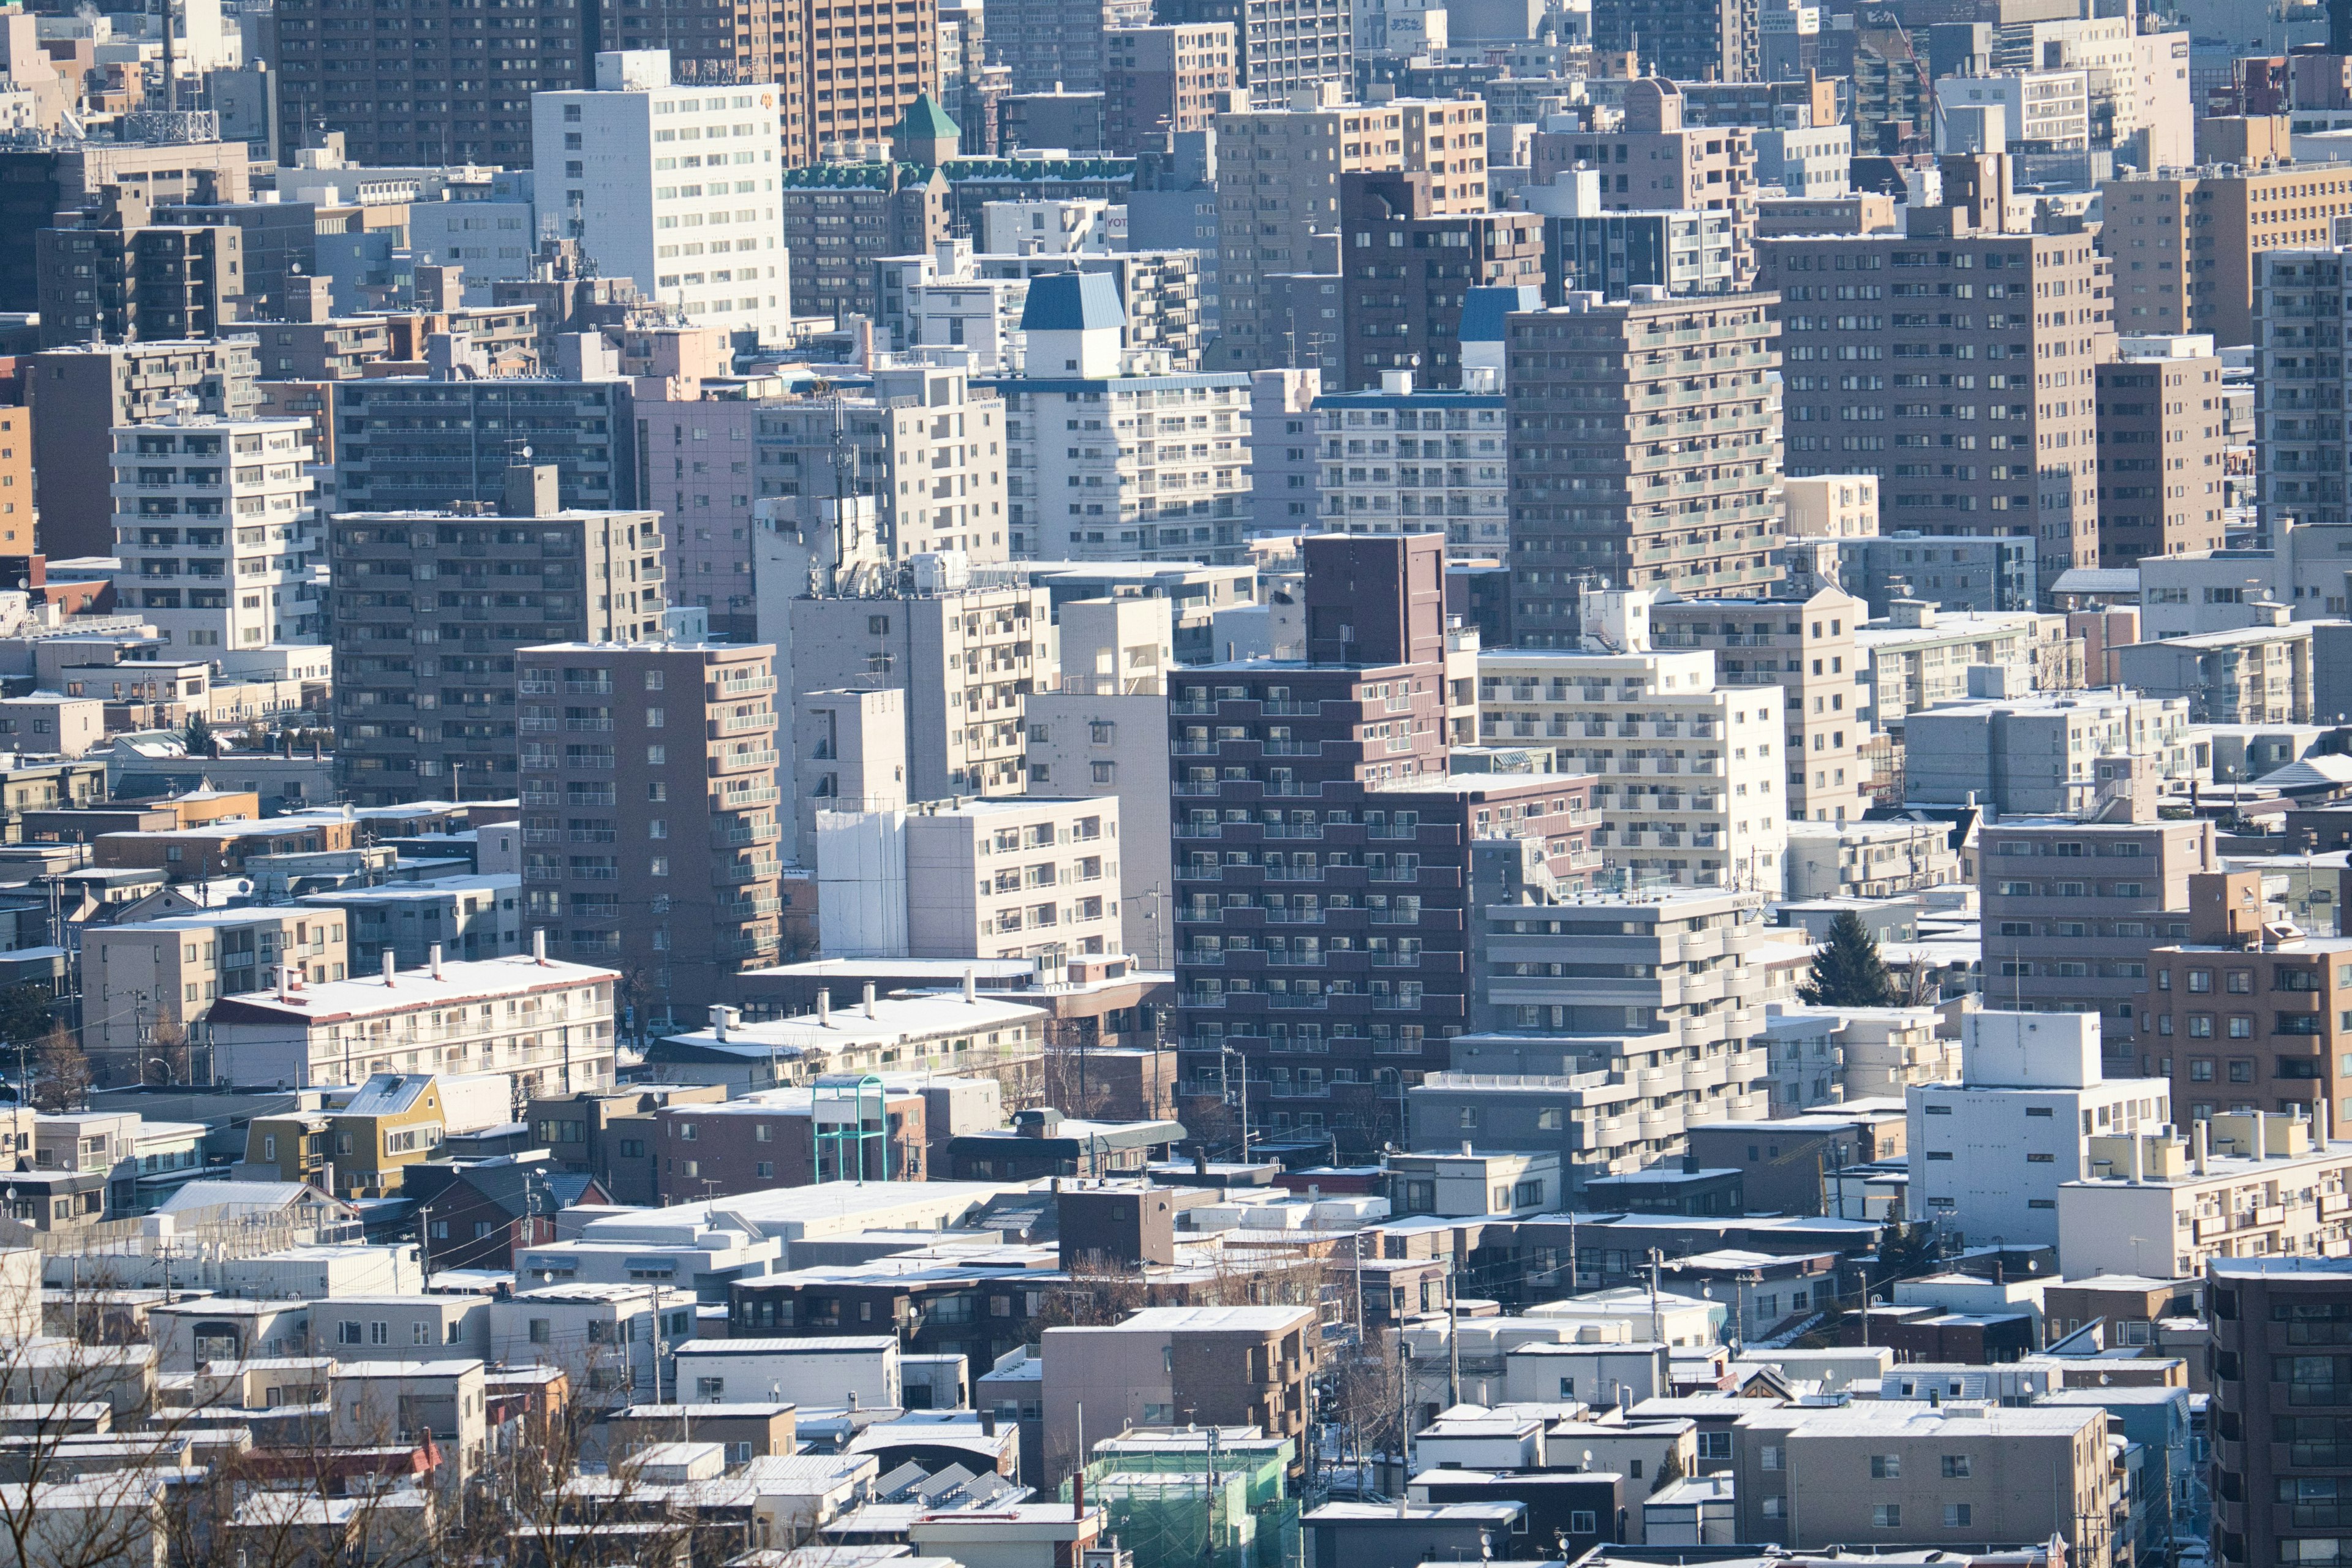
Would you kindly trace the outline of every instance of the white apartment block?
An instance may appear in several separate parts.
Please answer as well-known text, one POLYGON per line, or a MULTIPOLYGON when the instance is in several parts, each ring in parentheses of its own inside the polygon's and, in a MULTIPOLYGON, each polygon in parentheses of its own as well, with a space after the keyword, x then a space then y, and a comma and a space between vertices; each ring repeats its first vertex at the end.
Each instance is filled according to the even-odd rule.
POLYGON ((1593 836, 1607 868, 1636 884, 1730 887, 1780 896, 1788 839, 1785 798, 1783 694, 1778 686, 1717 687, 1713 652, 1658 652, 1649 647, 1647 594, 1587 594, 1586 625, 1601 628, 1587 650, 1491 650, 1478 657, 1479 734, 1486 745, 1550 742, 1559 771, 1597 775, 1591 797, 1605 824, 1593 836), (1601 651, 1604 641, 1623 651, 1601 651))
POLYGON ((1054 199, 990 201, 982 205, 982 249, 992 255, 1074 255, 1126 249, 1129 231, 1127 208, 1098 198, 1054 199))
POLYGON ((774 183, 782 132, 780 89, 766 83, 673 86, 667 50, 603 52, 596 56, 594 89, 539 92, 532 96, 532 150, 541 210, 558 216, 564 236, 578 239, 606 276, 631 276, 646 295, 683 310, 694 325, 721 328, 762 344, 786 342, 790 318, 788 272, 774 183))
MULTIPOLYGON (((1907 1088, 1906 1144, 1911 1173, 1905 1198, 1907 1218, 1956 1227, 1972 1239, 1999 1238, 2010 1245, 2056 1245, 2060 1242, 2059 1189, 2093 1174, 2094 1140, 2151 1132, 2172 1121, 2169 1079, 2103 1078, 2097 1015, 1984 1011, 1969 1014, 1962 1022, 1961 1081, 1907 1088)), ((2088 1272, 2062 1256, 2069 1275, 2088 1272)))
POLYGON ((1978 695, 1970 688, 1970 668, 1991 665, 2004 670, 2005 694, 2022 694, 2035 688, 2045 636, 2063 636, 2063 618, 2021 611, 1939 615, 1933 604, 1896 599, 1885 621, 1871 623, 1857 634, 1858 679, 1857 708, 1879 729, 1900 725, 1907 713, 1978 695))
POLYGON ((2025 70, 1988 77, 1945 78, 1934 84, 1937 109, 1937 151, 1966 150, 1948 143, 1960 121, 1957 110, 1977 108, 1997 109, 2000 111, 2004 145, 2013 148, 2021 142, 2036 143, 2048 152, 2086 152, 2090 145, 2090 79, 2083 70, 2025 70))
POLYGON ((1028 797, 919 803, 902 810, 858 814, 818 814, 819 946, 829 958, 1034 958, 1059 963, 1074 956, 1125 952, 1120 904, 1119 816, 1117 799, 1028 797))
POLYGON ((116 515, 118 602, 155 626, 173 647, 214 658, 223 650, 315 639, 321 627, 310 564, 320 541, 312 503, 311 429, 309 419, 222 420, 200 415, 172 415, 153 423, 114 427, 110 490, 116 515))
POLYGON ((1507 552, 1509 529, 1505 440, 1507 416, 1497 378, 1484 371, 1465 370, 1468 389, 1413 389, 1411 371, 1383 372, 1379 390, 1326 394, 1314 401, 1318 468, 1318 527, 1328 533, 1444 532, 1449 556, 1493 557, 1507 552))
POLYGON ((2169 1128, 2144 1129, 2137 1141, 2121 1135, 2094 1140, 2092 1169, 2058 1190, 2058 1240, 2062 1266, 2070 1279, 2106 1273, 2185 1278, 2201 1276, 2213 1258, 2274 1256, 2344 1257, 2352 1250, 2352 1143, 2328 1138, 2326 1128, 2294 1114, 2239 1112, 2195 1122, 2186 1138, 2169 1128))
POLYGON ((1879 531, 1879 489, 1875 474, 1830 474, 1784 478, 1785 533, 1797 536, 1839 538, 1875 536, 1879 531))
POLYGON ((614 1083, 614 971, 548 960, 535 952, 470 962, 436 962, 423 969, 396 972, 388 963, 383 973, 237 997, 215 1005, 210 1020, 218 1071, 230 1081, 301 1087, 362 1082, 373 1072, 507 1073, 523 1093, 562 1093, 614 1083))

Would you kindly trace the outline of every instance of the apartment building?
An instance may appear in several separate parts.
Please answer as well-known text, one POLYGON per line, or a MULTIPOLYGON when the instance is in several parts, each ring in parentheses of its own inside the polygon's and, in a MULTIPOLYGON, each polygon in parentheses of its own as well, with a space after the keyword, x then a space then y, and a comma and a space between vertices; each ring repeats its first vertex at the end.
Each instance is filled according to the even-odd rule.
POLYGON ((1511 418, 1511 637, 1520 647, 1575 647, 1579 584, 1592 579, 1698 598, 1732 595, 1771 582, 1778 517, 1769 495, 1775 473, 1770 373, 1780 361, 1770 295, 1745 295, 1604 302, 1580 297, 1559 308, 1508 318, 1507 388, 1511 418))
POLYGON ((400 972, 388 963, 380 974, 309 984, 299 993, 243 994, 215 1005, 208 1017, 218 1072, 230 1082, 299 1087, 360 1083, 376 1073, 506 1073, 525 1095, 609 1087, 614 1082, 615 971, 549 960, 538 952, 400 972))
POLYGON ((1874 617, 1889 616, 1896 600, 1916 599, 1934 604, 1939 612, 1975 613, 2032 611, 2041 602, 2037 542, 2027 536, 1982 537, 1906 529, 1888 535, 1837 539, 1832 546, 1839 584, 1860 596, 1874 617))
POLYGON ((1906 1216, 1914 1223, 1930 1221, 2014 1245, 2055 1245, 2059 1240, 2058 1187, 2093 1173, 2095 1136, 2126 1137, 2171 1123, 2170 1085, 2163 1078, 2105 1078, 2102 1069, 2100 1018, 2086 1013, 2053 1014, 1986 1010, 1968 1014, 1962 1021, 1960 1081, 1913 1086, 1906 1090, 1912 1178, 1905 1192, 1906 1216))
POLYGON ((1224 96, 1240 85, 1241 58, 1235 30, 1230 22, 1186 26, 1122 26, 1104 32, 1103 85, 1106 120, 1105 146, 1117 157, 1169 148, 1172 135, 1209 129, 1224 96))
POLYGON ((367 378, 335 389, 337 501, 352 511, 437 511, 458 502, 496 502, 505 494, 508 470, 528 446, 530 461, 549 468, 556 477, 556 496, 564 507, 593 510, 623 505, 635 493, 635 445, 626 408, 632 384, 625 380, 486 379, 426 377, 367 378))
MULTIPOLYGON (((1755 286, 1758 167, 1753 131, 1746 124, 1691 124, 1687 121, 1679 72, 1661 72, 1626 84, 1616 121, 1594 119, 1585 130, 1538 131, 1531 140, 1528 162, 1532 184, 1551 184, 1561 173, 1587 169, 1598 175, 1598 204, 1603 212, 1694 212, 1727 218, 1732 255, 1728 287, 1738 290, 1755 286)), ((1646 47, 1640 54, 1644 65, 1653 58, 1646 47)))
POLYGON ((2149 1007, 2151 946, 2188 936, 2190 877, 2218 869, 2213 826, 2207 820, 2098 821, 2083 816, 2041 817, 2003 815, 1980 831, 1977 850, 1986 994, 2017 1011, 2095 1013, 2100 1017, 2104 1060, 2118 1076, 2145 1076, 2158 1071, 2143 1015, 2149 1007))
POLYGON ((990 59, 1009 70, 1008 91, 1016 95, 1064 92, 1077 94, 1106 91, 1109 58, 1127 32, 1149 26, 1152 20, 1150 0, 1086 0, 1076 5, 1052 0, 1003 0, 986 17, 986 41, 990 59))
MULTIPOLYGON (((1337 85, 1272 99, 1257 93, 1255 110, 1229 110, 1215 115, 1221 335, 1209 362, 1213 368, 1248 370, 1294 363, 1285 345, 1286 323, 1273 309, 1265 279, 1278 274, 1337 271, 1334 251, 1342 225, 1342 178, 1351 172, 1399 170, 1430 174, 1431 211, 1440 214, 1483 212, 1488 205, 1485 107, 1473 99, 1433 103, 1400 99, 1377 106, 1342 105, 1337 85)), ((1335 7, 1337 26, 1345 34, 1347 16, 1335 7)))
POLYGON ((1603 205, 1598 171, 1577 169, 1560 173, 1549 185, 1523 186, 1520 195, 1530 211, 1542 214, 1544 299, 1558 305, 1571 292, 1592 292, 1612 299, 1630 299, 1634 287, 1662 288, 1673 295, 1728 292, 1735 274, 1733 218, 1729 214, 1686 210, 1610 210, 1603 205))
POLYGON ((2168 1274, 2197 1279, 2233 1259, 2343 1258, 2352 1231, 2352 1149, 2341 1139, 2320 1142, 2321 1124, 2300 1113, 2246 1110, 2202 1114, 2185 1108, 2187 1133, 2166 1128, 2144 1129, 2137 1139, 2116 1135, 2095 1140, 2092 1173, 2058 1191, 2061 1258, 2069 1276, 2168 1274))
POLYGON ((39 487, 41 543, 52 558, 112 554, 116 547, 111 447, 90 439, 91 431, 149 422, 174 412, 184 397, 194 397, 197 412, 234 420, 252 418, 259 402, 255 345, 243 340, 199 340, 52 348, 36 355, 27 388, 31 415, 31 457, 39 487))
POLYGON ((380 970, 384 952, 391 952, 401 968, 425 966, 436 947, 456 959, 490 958, 520 952, 527 945, 521 920, 522 881, 515 872, 495 872, 342 889, 304 896, 301 901, 316 909, 340 913, 346 920, 351 965, 362 973, 380 970))
POLYGON ((563 642, 628 642, 653 638, 662 631, 663 539, 658 513, 560 510, 553 467, 512 469, 505 501, 499 509, 338 513, 327 530, 336 660, 339 783, 356 804, 383 805, 418 798, 505 799, 520 795, 515 711, 516 651, 522 647, 563 642))
POLYGON ((2138 795, 2151 811, 2155 794, 2192 784, 2199 771, 2199 746, 2187 698, 2139 695, 2124 687, 2095 690, 1945 703, 1909 714, 1904 722, 1906 796, 1910 800, 1941 805, 1963 803, 1972 796, 2021 816, 2051 814, 2093 816, 2138 795))
POLYGON ((1879 531, 1879 481, 1875 473, 1826 473, 1801 477, 1792 475, 1782 479, 1787 532, 1801 537, 1842 539, 1876 536, 1879 531))
POLYGON ((1663 5, 1633 4, 1633 0, 1599 0, 1591 16, 1591 41, 1597 52, 1635 54, 1658 78, 1697 82, 1744 82, 1757 79, 1761 43, 1758 5, 1736 0, 1673 0, 1663 5))
POLYGON ((1186 1093, 1216 1093, 1240 1058, 1258 1124, 1326 1131, 1349 1149, 1371 1149, 1401 1136, 1403 1075, 1444 1067, 1448 1039, 1465 1027, 1476 993, 1465 966, 1469 858, 1475 839, 1528 839, 1560 877, 1587 875, 1591 868, 1584 781, 1549 773, 1446 775, 1449 700, 1440 540, 1418 535, 1310 535, 1306 542, 1304 656, 1188 666, 1176 679, 1169 720, 1176 828, 1177 1030, 1186 1093))
POLYGON ((250 283, 245 270, 244 233, 234 226, 156 222, 145 199, 115 190, 102 195, 95 207, 73 216, 64 226, 43 227, 36 237, 42 342, 45 347, 90 341, 178 340, 215 336, 235 318, 250 283))
POLYGON ((712 1005, 738 1000, 733 978, 744 968, 775 960, 781 911, 775 689, 770 647, 669 642, 576 642, 523 647, 516 657, 526 925, 576 960, 607 964, 631 976, 629 1004, 656 1029, 704 1016, 712 1005))
POLYGON ((1706 649, 1714 653, 1716 684, 1724 689, 1772 685, 1780 688, 1784 720, 1785 819, 1792 821, 1860 822, 1864 809, 1865 770, 1857 755, 1868 733, 1853 708, 1857 633, 1864 620, 1865 605, 1839 587, 1824 586, 1805 597, 1725 598, 1654 601, 1649 607, 1650 647, 1661 650, 1706 649))
POLYGON ((1458 386, 1465 383, 1463 323, 1470 289, 1498 287, 1534 288, 1544 271, 1543 224, 1533 214, 1438 211, 1433 193, 1439 179, 1416 170, 1349 173, 1341 179, 1342 382, 1353 390, 1379 387, 1389 372, 1404 371, 1436 387, 1458 386), (1409 261, 1395 253, 1407 250, 1421 253, 1409 261))
POLYGON ((1917 518, 1949 534, 2025 534, 2036 539, 2043 589, 2068 567, 2099 564, 2096 370, 2112 324, 2105 297, 2110 269, 2087 234, 2022 234, 2004 229, 2005 174, 1990 160, 1943 159, 1948 207, 1914 209, 1908 234, 1786 237, 1759 242, 1759 287, 1777 291, 1785 374, 1786 468, 1792 476, 1868 470, 1881 479, 1883 527, 1900 530, 1917 518))
POLYGON ((2123 680, 2150 696, 2186 700, 2191 723, 2230 725, 2273 725, 2312 722, 2316 712, 2314 621, 2293 621, 2287 605, 2251 605, 2252 624, 2242 628, 2201 633, 2124 646, 2114 652, 2123 680))
POLYGON ((2024 613, 1940 615, 1934 605, 1913 599, 1896 599, 1885 620, 1866 624, 1857 635, 1857 653, 1865 663, 1858 671, 1856 700, 1872 724, 1880 730, 1904 725, 1906 715, 1972 696, 1970 668, 1994 667, 2003 689, 2022 694, 2037 686, 2044 668, 2046 644, 2064 641, 2064 617, 2024 613))
POLYGON ((2118 175, 2099 186, 2105 220, 2098 235, 2098 246, 2113 264, 2114 321, 2117 331, 2131 334, 2204 334, 2224 346, 2260 342, 2260 274, 2265 253, 2334 246, 2333 216, 2352 213, 2352 166, 2299 162, 2276 164, 2204 165, 2118 175))
POLYGON ((989 383, 1006 405, 1008 529, 1014 555, 1074 559, 1239 561, 1253 507, 1247 458, 1252 381, 1242 372, 1176 374, 1121 353, 1125 311, 1110 277, 1080 271, 1033 279, 1021 321, 1027 339, 1027 374, 989 383))
POLYGON ((1033 958, 1056 965, 1075 957, 1123 952, 1120 900, 1119 816, 1117 800, 1028 795, 980 801, 922 801, 898 811, 821 814, 816 826, 820 950, 841 958, 1033 958))
POLYGON ((213 658, 221 651, 312 640, 324 628, 311 561, 320 545, 313 505, 309 419, 225 420, 199 414, 167 416, 152 423, 115 427, 111 494, 116 510, 117 603, 136 608, 175 650, 213 658))
POLYGON ((1582 1194, 1591 1180, 1646 1170, 1684 1152, 1687 1129, 1702 1123, 1758 1121, 1771 1113, 1761 970, 1747 962, 1761 933, 1761 898, 1754 893, 1706 888, 1580 895, 1546 872, 1530 845, 1481 846, 1471 922, 1474 1001, 1468 1031, 1451 1040, 1447 1062, 1406 1087, 1412 1147, 1448 1147, 1465 1139, 1486 1148, 1557 1152, 1565 1195, 1582 1194))
POLYGON ((2342 1348, 2352 1337, 2352 1267, 2339 1258, 2285 1257, 2217 1260, 2212 1266, 2209 1293, 2216 1373, 2210 1404, 2215 1559, 2221 1568, 2311 1560, 2335 1548, 2341 1495, 2352 1482, 2352 1382, 2342 1348))
POLYGON ((1239 83, 1257 110, 1274 109, 1295 101, 1297 92, 1345 91, 1354 84, 1352 9, 1339 0, 1164 0, 1153 7, 1154 19, 1162 24, 1186 26, 1223 25, 1231 27, 1236 39, 1239 83))
POLYGON ((219 999, 253 994, 296 982, 315 985, 345 979, 349 962, 347 918, 340 911, 281 905, 207 910, 131 923, 88 926, 80 935, 87 1009, 81 1041, 101 1086, 148 1081, 142 1057, 163 1054, 180 1082, 192 1081, 185 1046, 158 1047, 159 1028, 170 1025, 184 1037, 208 1018, 219 999))
POLYGON ((2190 878, 2187 938, 2151 949, 2143 1047, 2154 1055, 2191 1121, 2222 1110, 2310 1110, 2315 1101, 2334 1110, 2326 1124, 2341 1125, 2352 1089, 2339 1053, 2347 1047, 2344 1017, 2352 1005, 2352 937, 2289 937, 2272 926, 2258 870, 2198 872, 2190 878))
POLYGON ((2210 336, 2135 334, 2116 338, 2114 358, 2097 367, 2100 565, 2132 568, 2142 559, 2223 547, 2226 458, 2221 364, 2210 336))
POLYGON ((777 689, 800 692, 884 689, 903 692, 904 798, 926 800, 969 795, 1018 795, 1024 787, 1024 730, 1026 696, 1058 679, 1051 637, 1050 595, 1045 587, 966 585, 950 575, 913 593, 798 597, 772 607, 782 612, 777 689))
POLYGON ((1326 533, 1442 532, 1449 556, 1495 557, 1509 549, 1505 399, 1491 377, 1472 376, 1473 384, 1462 389, 1416 384, 1413 370, 1382 370, 1376 390, 1324 393, 1312 402, 1317 483, 1315 526, 1326 533))
POLYGON ((776 220, 774 163, 785 121, 778 89, 769 83, 674 85, 667 48, 597 53, 592 87, 542 91, 532 96, 532 163, 541 183, 536 199, 609 275, 634 277, 645 297, 676 308, 694 325, 718 327, 752 344, 778 344, 785 340, 790 316, 787 263, 776 220))
POLYGON ((2106 1410, 2095 1405, 1999 1405, 1983 1403, 1880 1400, 1829 1407, 1786 1405, 1746 1415, 1730 1430, 1738 1539, 1801 1550, 1885 1539, 1917 1542, 2063 1541, 2070 1566, 2110 1568, 2117 1563, 2123 1509, 2120 1469, 2109 1459, 2106 1410))
POLYGON ((1309 1420, 1309 1389, 1319 1358, 1319 1336, 1311 1309, 1277 1306, 1149 1307, 1114 1326, 1049 1328, 1042 1336, 1043 1450, 1048 1485, 1073 1468, 1081 1451, 1079 1431, 1088 1418, 1127 1424, 1173 1426, 1194 1422, 1254 1427, 1269 1437, 1297 1440, 1309 1420))
POLYGON ((1661 883, 1781 892, 1788 817, 1783 698, 1778 686, 1718 687, 1711 652, 1655 650, 1649 646, 1646 594, 1590 592, 1581 616, 1591 632, 1587 649, 1491 650, 1478 656, 1480 738, 1490 746, 1551 742, 1558 772, 1593 774, 1592 801, 1603 819, 1591 836, 1607 868, 1635 887, 1661 883))

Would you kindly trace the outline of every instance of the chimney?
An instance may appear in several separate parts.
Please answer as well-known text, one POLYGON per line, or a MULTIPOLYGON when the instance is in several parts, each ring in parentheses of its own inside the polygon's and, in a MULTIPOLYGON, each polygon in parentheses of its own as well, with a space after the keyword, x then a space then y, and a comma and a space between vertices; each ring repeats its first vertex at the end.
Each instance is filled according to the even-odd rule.
POLYGON ((716 1039, 719 1043, 726 1043, 729 1037, 730 1008, 722 1005, 713 1004, 708 1009, 709 1019, 716 1039))
POLYGON ((2129 1133, 2130 1146, 2130 1183, 2135 1185, 2142 1184, 2144 1175, 2142 1135, 2135 1129, 2129 1133))
POLYGON ((437 983, 444 978, 442 966, 443 955, 443 946, 436 942, 429 947, 429 968, 432 979, 437 983))
POLYGON ((2326 1094, 2323 1092, 2315 1098, 2313 1104, 2312 1141, 2315 1151, 2325 1153, 2329 1142, 2330 1121, 2329 1102, 2326 1094))
POLYGON ((394 950, 388 944, 383 952, 383 977, 384 985, 389 989, 394 985, 395 966, 396 959, 394 950))
POLYGON ((546 949, 546 928, 541 927, 533 929, 532 937, 532 959, 535 963, 544 966, 547 963, 546 949))
POLYGON ((816 1004, 816 1017, 819 1026, 829 1026, 830 1012, 830 995, 829 989, 821 989, 818 994, 816 1004))
POLYGON ((875 1017, 875 1010, 877 989, 875 983, 868 981, 863 987, 863 1014, 869 1021, 875 1017))
POLYGON ((963 974, 962 986, 963 998, 967 1004, 976 1003, 976 973, 973 966, 967 965, 963 974))
POLYGON ((2202 1177, 2208 1173, 2209 1126, 2207 1121, 2200 1118, 2192 1126, 2192 1148, 2193 1168, 2196 1175, 2202 1177))
POLYGON ((558 495, 558 468, 552 465, 523 464, 514 464, 506 468, 502 510, 505 516, 517 518, 553 516, 562 510, 558 495))
POLYGON ((2268 1159, 2267 1115, 2256 1108, 2249 1117, 2252 1126, 2252 1158, 2258 1163, 2268 1159))

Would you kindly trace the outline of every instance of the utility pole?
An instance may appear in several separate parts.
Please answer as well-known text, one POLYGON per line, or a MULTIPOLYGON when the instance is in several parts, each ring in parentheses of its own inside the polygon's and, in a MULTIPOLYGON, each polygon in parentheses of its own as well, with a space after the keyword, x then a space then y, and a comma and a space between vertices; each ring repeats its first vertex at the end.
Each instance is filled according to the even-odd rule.
POLYGON ((1445 1276, 1448 1315, 1447 1337, 1449 1360, 1448 1386, 1448 1408, 1457 1405, 1461 1400, 1459 1341, 1458 1292, 1455 1264, 1449 1258, 1445 1276))

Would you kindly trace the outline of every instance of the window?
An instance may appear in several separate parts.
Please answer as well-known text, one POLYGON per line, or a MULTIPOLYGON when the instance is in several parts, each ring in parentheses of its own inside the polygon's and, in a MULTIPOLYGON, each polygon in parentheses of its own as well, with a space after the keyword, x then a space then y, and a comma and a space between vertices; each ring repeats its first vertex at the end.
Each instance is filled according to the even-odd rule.
POLYGON ((1901 1457, 1899 1453, 1874 1454, 1870 1459, 1870 1473, 1873 1479, 1900 1479, 1901 1471, 1901 1457))
POLYGON ((2228 1068, 2228 1081, 2234 1083, 2251 1083, 2254 1081, 2253 1063, 2249 1059, 2237 1058, 2230 1060, 2228 1068))
POLYGON ((528 1335, 529 1341, 531 1344, 545 1345, 551 1342, 551 1321, 544 1318, 533 1318, 529 1321, 528 1335))
POLYGON ((1761 1516, 1769 1520, 1780 1520, 1786 1517, 1786 1500, 1781 1495, 1766 1496, 1762 1500, 1761 1516))
POLYGON ((1971 1505, 1964 1503, 1948 1503, 1943 1506, 1943 1525, 1948 1530, 1968 1528, 1971 1522, 1971 1505))
POLYGON ((1781 1450, 1779 1446, 1767 1444, 1759 1446, 1759 1468, 1765 1471, 1778 1471, 1782 1468, 1781 1450))
POLYGON ((1945 1455, 1940 1458, 1940 1476, 1946 1479, 1967 1479, 1971 1475, 1971 1456, 1963 1455, 1945 1455))
POLYGON ((1731 1432, 1725 1431, 1702 1431, 1696 1434, 1697 1456, 1702 1459, 1729 1461, 1732 1458, 1732 1446, 1731 1432))
POLYGON ((1571 1534, 1587 1535, 1598 1533, 1597 1514, 1593 1510, 1571 1510, 1569 1528, 1571 1534))
POLYGON ((357 1345, 363 1342, 363 1325, 359 1321, 341 1321, 337 1326, 337 1342, 341 1344, 357 1345))
POLYGON ((725 1399, 725 1381, 723 1377, 700 1376, 696 1379, 696 1395, 698 1400, 705 1402, 717 1402, 725 1399))
POLYGON ((1883 1503, 1873 1506, 1873 1526, 1879 1529, 1899 1529, 1901 1525, 1901 1509, 1899 1504, 1883 1503))
POLYGON ((2188 973, 2188 990, 2192 994, 2210 994, 2212 989, 2212 973, 2210 970, 2190 969, 2188 973))

